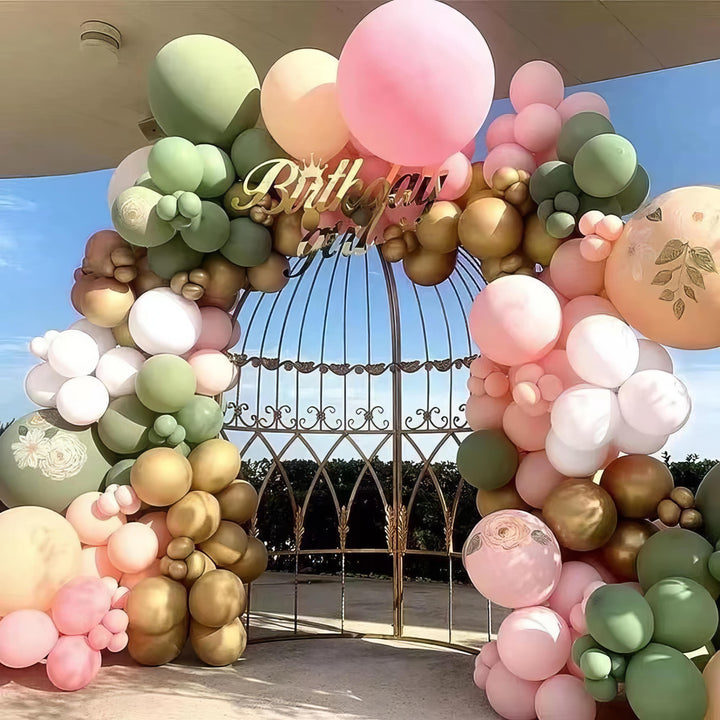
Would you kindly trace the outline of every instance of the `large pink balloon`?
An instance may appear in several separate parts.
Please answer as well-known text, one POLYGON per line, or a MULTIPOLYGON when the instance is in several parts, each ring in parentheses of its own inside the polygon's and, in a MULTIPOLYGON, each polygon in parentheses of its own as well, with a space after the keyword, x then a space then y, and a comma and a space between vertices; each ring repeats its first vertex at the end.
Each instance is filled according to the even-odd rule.
POLYGON ((463 548, 463 563, 470 578, 477 590, 492 602, 510 608, 533 606, 545 602, 553 592, 560 575, 561 559, 559 546, 552 532, 541 520, 526 512, 517 510, 501 510, 486 516, 475 526, 463 548))
POLYGON ((516 472, 516 488, 521 498, 532 507, 541 509, 550 492, 566 478, 550 464, 545 452, 543 450, 536 452, 530 452, 522 458, 516 472))
POLYGON ((515 143, 514 127, 516 115, 511 113, 502 115, 496 118, 488 127, 485 140, 488 151, 502 144, 515 143))
POLYGON ((522 109, 518 114, 514 124, 514 133, 516 142, 532 152, 548 151, 556 144, 562 125, 562 119, 556 109, 544 103, 533 103, 522 109))
POLYGON ((108 555, 114 566, 126 573, 135 574, 145 570, 156 560, 158 549, 158 539, 152 529, 145 524, 138 522, 131 522, 118 529, 110 538, 108 542, 108 555))
POLYGON ((232 337, 234 328, 231 316, 220 308, 209 306, 200 309, 202 320, 201 332, 197 342, 193 350, 209 349, 216 350, 222 350, 229 345, 232 337))
POLYGON ((497 398, 486 395, 479 396, 475 395, 470 395, 466 404, 466 416, 468 424, 473 431, 484 429, 502 429, 504 413, 512 399, 509 393, 500 398, 497 398))
POLYGON ((39 662, 47 656, 58 640, 59 633, 50 617, 42 611, 31 609, 13 611, 0 620, 0 665, 12 668, 24 668, 29 667, 39 662))
POLYGON ((337 84, 341 111, 353 136, 373 154, 395 164, 406 165, 437 165, 462 148, 476 135, 487 115, 494 95, 494 68, 491 54, 482 35, 468 19, 448 5, 432 0, 392 0, 371 12, 357 25, 344 45, 338 68, 337 84))
POLYGON ((555 108, 562 102, 564 94, 564 84, 561 73, 552 65, 544 61, 536 60, 527 63, 518 69, 511 80, 509 93, 511 102, 514 108, 518 113, 531 104, 543 103, 555 108))
POLYGON ((84 636, 65 636, 60 638, 47 659, 46 669, 48 677, 53 684, 61 690, 70 691, 75 691, 87 686, 98 674, 102 661, 101 653, 91 648, 84 636))
POLYGON ((505 411, 503 419, 503 428, 506 435, 519 449, 530 452, 543 450, 545 446, 545 440, 550 429, 550 415, 546 413, 536 416, 531 416, 515 403, 511 403, 505 411))
POLYGON ((594 112, 602 115, 610 120, 610 113, 608 104, 600 95, 590 92, 579 92, 571 95, 564 99, 557 108, 564 122, 574 115, 584 112, 594 112))
POLYGON ((584 591, 591 582, 602 580, 600 575, 595 568, 585 563, 577 561, 570 561, 563 564, 559 581, 548 603, 550 608, 566 620, 570 621, 570 613, 574 605, 582 601, 584 591))
POLYGON ((98 578, 84 577, 78 577, 66 584, 55 596, 52 606, 52 618, 59 631, 65 635, 83 635, 100 622, 111 606, 112 594, 105 582, 98 578))
POLYGON ((599 262, 588 262, 582 255, 580 251, 581 239, 576 238, 566 241, 561 244, 553 255, 549 268, 553 284, 561 294, 570 299, 583 295, 596 295, 603 289, 604 283, 605 261, 599 262))
POLYGON ((438 195, 438 200, 454 200, 460 197, 467 191, 470 186, 472 178, 472 166, 470 161, 461 151, 451 156, 439 166, 437 174, 446 175, 442 188, 438 195))
POLYGON ((492 184, 492 179, 495 173, 500 169, 504 167, 510 167, 519 170, 524 170, 531 174, 536 170, 537 165, 535 160, 530 152, 522 146, 514 142, 497 145, 488 153, 483 165, 483 177, 488 184, 492 184))
POLYGON ((218 396, 230 386, 234 377, 234 366, 224 353, 209 349, 196 351, 188 358, 188 362, 195 372, 197 384, 196 393, 199 395, 218 396))
POLYGON ((570 365, 565 349, 556 348, 551 351, 543 358, 539 362, 547 374, 557 376, 561 381, 565 389, 583 383, 582 379, 576 374, 570 365))
POLYGON ((113 566, 108 556, 107 546, 102 546, 91 546, 85 547, 82 551, 82 566, 80 574, 84 576, 101 578, 110 577, 118 581, 123 573, 113 566))
POLYGON ((139 522, 148 526, 153 530, 158 540, 158 553, 157 557, 162 557, 166 552, 168 544, 172 540, 172 536, 167 528, 166 517, 167 519, 167 513, 163 511, 155 511, 142 516, 139 520, 139 522))
POLYGON ((560 334, 562 319, 560 304, 552 290, 535 278, 519 275, 501 277, 489 285, 476 297, 469 315, 469 324, 471 335, 483 354, 495 362, 509 366, 535 362, 552 350, 560 334))
POLYGON ((499 715, 507 720, 535 720, 535 697, 541 683, 523 680, 514 675, 501 662, 497 662, 491 669, 485 683, 485 689, 488 700, 493 708, 499 715))
POLYGON ((583 295, 574 298, 567 303, 563 309, 563 317, 561 334, 557 346, 559 348, 565 348, 568 335, 578 322, 592 315, 610 315, 621 320, 621 317, 619 313, 609 300, 595 295, 583 295))
POLYGON ((539 720, 594 720, 596 716, 596 706, 595 701, 585 689, 583 681, 570 675, 558 675, 544 681, 537 692, 535 698, 535 710, 539 720))
POLYGON ((86 545, 98 546, 106 544, 110 535, 122 526, 126 521, 125 515, 121 514, 109 517, 101 515, 96 507, 96 503, 101 494, 100 492, 88 492, 79 496, 71 503, 66 512, 66 518, 76 531, 81 542, 86 545))

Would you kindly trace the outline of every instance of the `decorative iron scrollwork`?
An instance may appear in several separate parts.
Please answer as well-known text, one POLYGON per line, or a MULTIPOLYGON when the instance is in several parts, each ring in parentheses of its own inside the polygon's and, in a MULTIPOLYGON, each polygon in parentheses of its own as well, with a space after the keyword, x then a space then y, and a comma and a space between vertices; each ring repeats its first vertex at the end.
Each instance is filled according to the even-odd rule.
POLYGON ((298 508, 295 513, 294 526, 295 552, 300 551, 302 540, 304 533, 304 515, 302 509, 298 508))
POLYGON ((341 551, 345 553, 347 537, 349 530, 349 526, 348 522, 349 518, 349 514, 346 506, 342 506, 340 514, 338 530, 339 538, 339 543, 341 551))
POLYGON ((395 554, 405 555, 407 548, 408 529, 407 514, 407 508, 403 505, 396 509, 389 505, 385 507, 386 513, 386 526, 385 530, 388 553, 395 554))

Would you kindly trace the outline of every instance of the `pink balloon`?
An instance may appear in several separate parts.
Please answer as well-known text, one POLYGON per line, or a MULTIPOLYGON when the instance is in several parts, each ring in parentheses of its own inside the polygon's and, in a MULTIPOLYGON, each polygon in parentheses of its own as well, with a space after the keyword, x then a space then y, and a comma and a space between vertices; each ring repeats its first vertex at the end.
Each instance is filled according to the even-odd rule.
POLYGON ((114 578, 105 576, 101 578, 110 592, 113 596, 119 587, 119 582, 114 578))
MULTIPOLYGON (((380 178, 387 178, 392 166, 387 162, 379 158, 370 156, 363 159, 363 164, 357 176, 367 185, 380 178)), ((330 223, 329 227, 335 224, 330 223)), ((328 226, 322 224, 321 222, 321 226, 328 226)))
POLYGON ((588 235, 581 239, 580 250, 581 254, 584 259, 590 262, 601 262, 607 259, 610 255, 612 251, 612 243, 596 235, 588 235))
POLYGON ((123 632, 127 629, 129 621, 127 613, 119 609, 112 609, 106 614, 102 620, 102 625, 113 634, 123 632))
POLYGON ((106 544, 111 534, 125 524, 126 520, 123 515, 118 515, 107 517, 98 510, 95 504, 102 494, 98 492, 88 492, 77 497, 67 509, 65 514, 66 518, 74 528, 83 544, 97 546, 106 544))
POLYGON ((514 130, 516 142, 532 152, 548 151, 556 144, 562 125, 562 120, 557 110, 550 106, 542 103, 535 103, 526 106, 519 112, 515 121, 514 130))
POLYGON ((87 686, 97 675, 101 666, 102 660, 100 652, 91 648, 84 636, 65 636, 60 638, 48 657, 46 667, 48 678, 57 688, 67 691, 75 691, 87 686))
POLYGON ((200 336, 194 347, 195 350, 207 349, 222 350, 229 345, 234 331, 233 320, 229 314, 221 309, 216 307, 208 306, 200 309, 202 320, 200 336))
POLYGON ((120 652, 128 645, 129 639, 127 632, 122 632, 115 635, 113 635, 108 645, 107 649, 111 652, 115 653, 120 652))
POLYGON ((526 63, 518 69, 511 80, 509 93, 511 102, 514 108, 518 113, 531 104, 543 103, 557 109, 563 99, 564 93, 564 82, 560 73, 553 65, 544 61, 537 60, 526 63))
POLYGON ((463 155, 464 155, 472 162, 475 153, 476 147, 476 138, 471 139, 461 151, 463 155))
POLYGON ((500 169, 504 167, 510 167, 519 170, 524 170, 531 174, 536 170, 537 165, 532 155, 527 149, 516 143, 508 143, 498 145, 489 151, 483 165, 483 176, 488 185, 491 185, 494 174, 500 169))
POLYGON ((527 512, 516 510, 501 510, 486 516, 475 526, 463 548, 463 563, 473 584, 479 592, 491 601, 508 608, 532 606, 545 602, 553 592, 560 575, 561 561, 559 545, 549 528, 539 519, 527 512))
POLYGON ((172 538, 172 536, 167 528, 166 520, 167 514, 163 511, 154 511, 143 516, 137 521, 150 527, 157 537, 158 543, 158 552, 157 557, 163 557, 166 553, 167 547, 172 538))
POLYGON ((556 612, 568 622, 572 608, 582 601, 584 591, 590 583, 601 580, 600 574, 592 566, 582 562, 570 561, 563 564, 559 581, 552 596, 549 600, 549 607, 556 612))
POLYGON ((234 366, 226 355, 216 350, 199 350, 191 355, 188 362, 195 372, 197 382, 196 395, 217 396, 226 390, 232 383, 234 376, 234 366))
POLYGON ((570 655, 571 645, 571 634, 566 621, 557 613, 547 607, 527 607, 516 610, 503 620, 498 632, 498 651, 502 662, 509 671, 524 680, 535 681, 544 680, 558 673, 565 665, 570 655))
POLYGON ((489 375, 484 382, 484 388, 486 393, 492 397, 496 398, 500 398, 504 396, 508 393, 510 386, 509 380, 506 374, 497 370, 489 375))
POLYGON ((470 372, 472 376, 478 377, 484 379, 488 377, 491 373, 501 370, 500 366, 493 362, 488 358, 484 356, 477 356, 472 362, 470 366, 470 372))
POLYGON ((515 480, 518 493, 523 500, 534 508, 542 508, 549 493, 557 486, 567 478, 558 472, 550 463, 545 452, 542 450, 537 452, 532 452, 524 456, 521 460, 518 467, 515 480))
POLYGON ((602 238, 611 242, 619 241, 624 229, 624 223, 620 217, 613 215, 606 215, 598 222, 595 231, 602 238))
POLYGON ((94 650, 102 651, 107 648, 114 635, 102 625, 98 625, 90 630, 87 637, 89 646, 94 650))
POLYGON ((72 580, 62 587, 55 596, 51 608, 51 612, 54 623, 60 632, 65 635, 84 635, 99 623, 110 608, 112 594, 104 582, 100 578, 79 577, 72 580))
POLYGON ((469 317, 469 327, 473 339, 484 354, 493 361, 507 365, 519 365, 539 360, 553 348, 560 334, 562 318, 561 307, 554 293, 538 279, 520 275, 501 277, 483 289, 475 299, 469 317))
POLYGON ((107 547, 103 546, 91 547, 84 547, 81 554, 81 575, 91 577, 104 578, 108 577, 116 580, 120 579, 122 572, 113 566, 108 556, 107 547))
POLYGON ((535 697, 541 683, 523 680, 511 673, 502 662, 498 663, 492 667, 486 681, 485 689, 488 700, 493 708, 499 715, 507 720, 535 720, 535 697))
POLYGON ((558 160, 557 149, 555 145, 554 145, 549 148, 545 150, 538 152, 534 153, 534 157, 536 166, 539 167, 544 163, 558 160))
POLYGON ((157 537, 151 528, 141 522, 133 522, 125 525, 115 532, 108 541, 108 555, 114 566, 126 573, 138 573, 147 569, 157 557, 158 547, 158 541, 157 537))
MULTIPOLYGON (((149 577, 156 577, 162 574, 160 568, 160 559, 156 559, 145 569, 136 573, 126 573, 122 575, 120 583, 123 588, 130 590, 142 580, 149 577)), ((126 600, 123 602, 120 597, 118 600, 118 604, 113 603, 113 607, 123 608, 126 600)), ((123 594, 122 597, 127 594, 123 594)))
POLYGON ((575 373, 570 365, 565 349, 554 349, 539 361, 547 374, 556 376, 560 379, 563 385, 564 389, 583 383, 582 379, 575 373))
POLYGON ((543 450, 545 446, 545 440, 550 429, 550 417, 548 413, 534 417, 528 414, 516 403, 511 403, 506 409, 503 419, 503 429, 507 437, 520 449, 530 452, 543 450))
POLYGON ((473 676, 473 680, 476 686, 481 690, 485 690, 487 678, 490 672, 490 667, 483 664, 480 660, 480 656, 477 656, 476 659, 473 676))
POLYGON ((535 710, 539 720, 594 720, 596 716, 596 702, 585 689, 583 681, 575 677, 563 674, 550 678, 543 682, 535 696, 535 710))
POLYGON ((497 648, 497 641, 492 641, 485 644, 481 649, 479 656, 480 660, 488 667, 492 667, 500 661, 500 657, 497 648))
POLYGON ((578 228, 582 234, 586 236, 594 233, 598 223, 606 216, 600 211, 596 210, 592 210, 585 213, 580 219, 578 224, 578 228))
POLYGON ((399 223, 404 220, 407 225, 413 225, 422 212, 424 206, 413 204, 409 205, 399 205, 394 208, 387 207, 383 217, 391 224, 399 223))
POLYGON ((567 303, 563 310, 562 330, 557 345, 558 348, 565 348, 568 336, 572 329, 582 320, 593 315, 609 315, 622 320, 619 312, 609 300, 595 295, 583 295, 574 298, 567 303))
POLYGON ((224 349, 229 350, 235 347, 235 345, 239 342, 241 335, 241 330, 239 322, 237 320, 233 320, 233 328, 231 338, 228 344, 228 346, 224 349))
POLYGON ((559 292, 569 299, 573 299, 582 295, 596 295, 603 289, 604 283, 605 262, 590 262, 584 259, 580 250, 581 239, 575 238, 563 242, 554 253, 550 265, 550 273, 553 283, 559 292))
MULTIPOLYGON (((587 625, 583 608, 581 602, 572 607, 569 617, 570 623, 573 629, 582 635, 587 634, 587 625)), ((582 673, 579 677, 585 677, 582 673)))
POLYGON ((447 174, 441 190, 438 194, 438 200, 454 200, 462 196, 469 189, 472 179, 472 166, 470 161, 461 151, 451 156, 440 165, 439 170, 440 175, 447 174))
POLYGON ((482 396, 486 394, 484 381, 478 377, 470 376, 467 383, 467 386, 470 393, 472 395, 482 396))
POLYGON ((492 121, 487 130, 485 140, 487 149, 489 151, 500 145, 507 144, 515 144, 514 126, 517 116, 514 114, 503 114, 492 121))
POLYGON ((570 117, 583 112, 593 112, 598 113, 610 120, 610 113, 608 104, 601 96, 595 93, 582 91, 572 94, 565 98, 557 107, 564 124, 570 117))
POLYGON ((500 398, 497 398, 487 395, 480 396, 476 395, 471 395, 466 404, 466 418, 470 427, 473 431, 483 429, 502 429, 503 417, 506 409, 512 400, 511 396, 508 394, 500 398))
POLYGON ((45 613, 39 610, 31 609, 24 609, 11 612, 0 620, 0 665, 12 668, 24 668, 32 666, 44 659, 53 648, 58 640, 59 634, 51 618, 45 613))
POLYGON ((494 95, 494 70, 492 58, 486 42, 475 26, 461 14, 447 5, 429 0, 392 0, 369 13, 354 29, 345 44, 339 62, 337 84, 341 111, 353 136, 375 155, 395 164, 424 166, 438 164, 465 146, 476 135, 487 115, 494 95))

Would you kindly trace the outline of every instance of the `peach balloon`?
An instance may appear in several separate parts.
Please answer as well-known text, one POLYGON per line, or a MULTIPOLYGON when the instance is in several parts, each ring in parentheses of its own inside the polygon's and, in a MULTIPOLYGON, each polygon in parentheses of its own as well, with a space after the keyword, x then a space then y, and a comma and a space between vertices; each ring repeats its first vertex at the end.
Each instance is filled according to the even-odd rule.
POLYGON ((86 547, 82 549, 81 566, 81 574, 85 576, 103 578, 109 577, 119 581, 122 575, 121 571, 114 567, 109 558, 106 545, 94 547, 86 547))
POLYGON ((499 366, 488 358, 484 356, 477 356, 472 362, 470 366, 470 372, 472 376, 484 379, 494 372, 500 370, 499 366))
POLYGON ((508 438, 520 449, 531 452, 543 450, 545 446, 545 441, 551 426, 549 413, 534 417, 525 412, 517 403, 511 403, 507 408, 503 417, 503 429, 508 438))
POLYGON ((540 364, 548 375, 552 375, 558 377, 562 383, 564 390, 583 383, 582 379, 576 374, 570 365, 566 351, 558 348, 553 350, 540 360, 540 364))
POLYGON ((501 429, 503 424, 503 418, 505 411, 512 399, 509 394, 499 398, 495 398, 488 395, 479 396, 477 395, 471 395, 466 404, 466 416, 468 424, 473 431, 484 429, 501 429))
POLYGON ((141 571, 136 573, 126 573, 122 575, 120 582, 121 587, 126 588, 130 590, 135 587, 138 583, 147 578, 154 577, 161 575, 160 559, 156 559, 148 567, 141 571))
POLYGON ((485 380, 484 388, 486 393, 492 397, 498 398, 502 397, 508 393, 510 384, 506 375, 501 372, 492 372, 485 380))
POLYGON ((473 395, 481 396, 486 394, 484 382, 481 378, 472 376, 468 379, 467 386, 468 390, 472 396, 473 395))
POLYGON ((108 542, 108 556, 115 567, 126 573, 136 574, 145 570, 156 560, 158 551, 158 539, 152 529, 145 524, 137 522, 131 522, 120 528, 111 535, 108 542))
POLYGON ((592 315, 609 315, 622 320, 621 315, 609 300, 595 295, 581 295, 570 300, 563 309, 562 330, 557 344, 557 348, 565 348, 568 336, 571 330, 582 320, 592 315))
POLYGON ((215 396, 219 395, 232 385, 234 377, 234 366, 226 355, 215 350, 199 350, 191 355, 188 362, 195 372, 197 383, 196 393, 200 395, 215 396))
POLYGON ((582 239, 576 238, 562 243, 553 255, 549 268, 553 284, 560 293, 569 299, 573 299, 582 295, 594 295, 599 293, 603 288, 605 268, 605 262, 589 262, 582 255, 580 247, 582 239))
POLYGON ((124 515, 120 514, 108 517, 98 511, 96 504, 101 495, 101 492, 88 492, 77 497, 66 510, 66 518, 74 528, 83 544, 94 546, 105 545, 112 534, 127 522, 124 515))
POLYGON ((533 507, 541 509, 549 493, 558 485, 567 478, 555 469, 549 461, 545 452, 541 450, 527 454, 521 460, 518 467, 515 480, 518 493, 523 500, 533 507))
POLYGON ((140 518, 139 522, 150 527, 157 537, 158 543, 158 548, 157 557, 163 557, 166 553, 167 547, 172 539, 172 536, 167 528, 166 518, 167 514, 163 511, 156 511, 147 514, 140 518))

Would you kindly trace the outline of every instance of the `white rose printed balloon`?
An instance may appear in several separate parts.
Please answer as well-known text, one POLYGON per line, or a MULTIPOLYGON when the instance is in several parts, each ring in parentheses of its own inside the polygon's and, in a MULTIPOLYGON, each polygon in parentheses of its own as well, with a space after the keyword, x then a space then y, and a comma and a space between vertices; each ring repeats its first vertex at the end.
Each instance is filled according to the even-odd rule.
POLYGON ((48 361, 55 371, 67 378, 79 377, 88 375, 94 371, 98 363, 100 354, 97 344, 93 338, 80 330, 70 329, 59 333, 50 344, 48 352, 48 361))
POLYGON ((96 370, 96 377, 104 384, 112 398, 133 394, 135 390, 135 380, 138 373, 145 361, 145 356, 139 351, 134 348, 126 347, 118 347, 110 350, 101 357, 96 370))
POLYGON ((42 407, 55 407, 56 403, 56 396, 58 392, 67 379, 59 374, 47 363, 42 363, 32 368, 28 373, 25 379, 25 392, 29 399, 34 403, 42 407))
POLYGON ((102 382, 95 377, 86 376, 73 378, 66 381, 60 389, 57 395, 57 409, 62 418, 72 425, 81 426, 86 426, 98 421, 106 411, 109 403, 109 394, 102 382))
POLYGON ((108 207, 112 208, 113 204, 120 193, 134 185, 138 178, 148 172, 148 168, 147 161, 153 145, 149 145, 136 150, 122 160, 115 170, 109 182, 107 195, 108 207))
POLYGON ((590 451, 607 445, 613 437, 620 418, 619 406, 615 393, 607 388, 584 385, 571 388, 563 392, 554 403, 551 412, 551 423, 554 434, 566 445, 577 450, 590 451))
POLYGON ((551 464, 558 472, 567 477, 587 477, 592 475, 601 468, 608 454, 609 444, 593 450, 580 450, 571 447, 562 442, 552 429, 546 439, 546 454, 551 464))
POLYGON ((648 435, 637 430, 628 424, 621 415, 613 439, 613 444, 622 452, 628 454, 634 454, 651 455, 661 450, 666 444, 668 439, 668 435, 648 435))
POLYGON ((666 349, 661 345, 653 341, 645 339, 639 339, 639 358, 635 373, 650 369, 662 370, 666 372, 673 373, 674 368, 672 358, 666 349))

